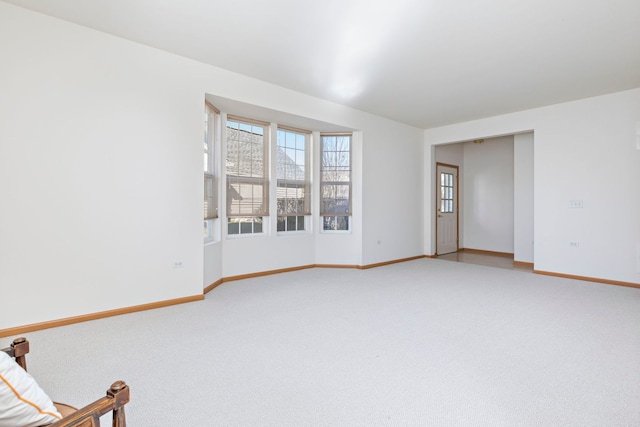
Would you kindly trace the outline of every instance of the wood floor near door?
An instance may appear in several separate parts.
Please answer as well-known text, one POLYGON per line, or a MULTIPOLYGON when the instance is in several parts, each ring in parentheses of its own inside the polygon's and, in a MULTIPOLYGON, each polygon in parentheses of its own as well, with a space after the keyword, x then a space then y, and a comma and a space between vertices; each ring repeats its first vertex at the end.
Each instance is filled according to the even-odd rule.
POLYGON ((461 251, 438 256, 436 259, 480 265, 505 269, 525 271, 533 271, 532 267, 528 265, 520 263, 514 263, 513 256, 508 256, 504 254, 493 254, 468 251, 461 251))

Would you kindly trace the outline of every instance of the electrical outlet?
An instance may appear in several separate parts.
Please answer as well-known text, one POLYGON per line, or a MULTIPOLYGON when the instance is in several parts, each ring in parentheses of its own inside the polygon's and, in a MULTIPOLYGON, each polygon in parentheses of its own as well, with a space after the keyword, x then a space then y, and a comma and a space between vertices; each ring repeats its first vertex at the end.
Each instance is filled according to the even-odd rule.
POLYGON ((583 200, 569 200, 569 208, 583 208, 583 200))
POLYGON ((179 268, 183 268, 184 266, 184 265, 183 261, 179 260, 174 260, 172 264, 172 266, 174 269, 179 268))
POLYGON ((569 246, 572 248, 578 248, 579 246, 579 242, 577 241, 569 241, 569 246))

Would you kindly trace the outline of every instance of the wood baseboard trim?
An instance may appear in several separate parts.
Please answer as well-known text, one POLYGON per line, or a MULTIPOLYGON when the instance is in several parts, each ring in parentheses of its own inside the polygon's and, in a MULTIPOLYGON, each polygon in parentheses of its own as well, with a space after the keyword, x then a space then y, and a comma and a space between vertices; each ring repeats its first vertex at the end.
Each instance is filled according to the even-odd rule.
POLYGON ((0 338, 11 336, 21 335, 30 332, 79 323, 87 321, 110 317, 174 305, 203 300, 205 295, 221 284, 227 282, 270 275, 313 268, 337 268, 358 269, 362 270, 392 264, 424 258, 429 256, 422 255, 418 256, 362 266, 357 265, 331 264, 315 264, 288 268, 221 278, 204 289, 203 294, 128 307, 83 315, 27 325, 4 329, 0 329, 0 338))
POLYGON ((365 265, 360 266, 357 268, 363 270, 367 269, 379 267, 393 264, 416 260, 418 259, 422 259, 426 257, 426 255, 419 255, 421 256, 417 256, 406 258, 383 262, 365 265))
POLYGON ((628 287, 640 289, 640 283, 627 282, 605 279, 565 274, 538 270, 532 271, 536 274, 565 278, 592 282, 612 285, 628 287))
POLYGON ((174 305, 197 301, 204 299, 204 295, 193 295, 195 296, 185 297, 134 306, 110 310, 89 314, 70 317, 61 319, 5 329, 0 329, 0 337, 5 337, 19 335, 31 332, 62 326, 110 317, 142 311, 174 305))
POLYGON ((230 276, 222 278, 222 282, 226 282, 258 277, 295 271, 312 268, 316 265, 304 265, 306 266, 301 266, 281 269, 271 270, 260 272, 240 275, 234 276, 230 276))
POLYGON ((224 282, 222 278, 204 288, 203 293, 205 295, 224 282))
POLYGON ((534 263, 525 262, 519 261, 515 261, 514 259, 513 264, 513 265, 518 267, 529 268, 533 269, 534 267, 534 263))
POLYGON ((424 255, 425 258, 436 259, 438 258, 438 255, 437 254, 433 254, 431 255, 424 255))
MULTIPOLYGON (((364 265, 338 264, 315 264, 267 271, 241 275, 225 277, 221 279, 221 283, 226 282, 258 277, 275 274, 306 269, 315 268, 353 269, 358 269, 362 270, 398 263, 424 258, 427 256, 423 255, 420 255, 418 256, 388 261, 374 264, 364 265)), ((212 288, 221 284, 217 282, 209 286, 212 288)))
POLYGON ((312 267, 317 268, 324 268, 343 269, 357 269, 360 267, 357 265, 337 264, 317 264, 312 267))
POLYGON ((460 248, 459 251, 462 252, 472 253, 476 254, 480 254, 498 256, 510 258, 511 258, 515 257, 513 253, 500 252, 483 250, 467 248, 460 248))

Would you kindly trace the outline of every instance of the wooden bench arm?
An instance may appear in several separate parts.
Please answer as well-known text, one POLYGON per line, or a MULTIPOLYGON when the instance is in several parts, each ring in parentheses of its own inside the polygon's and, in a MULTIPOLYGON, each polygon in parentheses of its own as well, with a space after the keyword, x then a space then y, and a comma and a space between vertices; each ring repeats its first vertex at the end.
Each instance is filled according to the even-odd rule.
MULTIPOLYGON (((113 416, 112 427, 126 427, 125 410, 124 405, 130 401, 130 391, 128 386, 122 381, 115 381, 107 391, 105 396, 82 408, 47 427, 65 427, 84 426, 86 422, 92 421, 92 426, 96 427, 100 427, 100 417, 111 411, 113 412, 113 416)), ((29 341, 23 337, 15 339, 8 348, 0 349, 15 359, 16 363, 26 371, 27 367, 25 354, 29 353, 29 341)))
POLYGON ((126 427, 125 412, 124 405, 130 401, 130 394, 129 387, 122 381, 116 381, 106 393, 106 396, 78 410, 72 414, 48 426, 49 427, 71 427, 80 425, 88 420, 93 420, 94 426, 100 426, 100 417, 108 412, 113 411, 113 416, 112 427, 126 427))
POLYGON ((26 371, 26 359, 25 355, 29 352, 29 343, 27 339, 23 337, 21 337, 13 340, 9 348, 0 349, 11 357, 15 359, 16 363, 20 366, 26 371))

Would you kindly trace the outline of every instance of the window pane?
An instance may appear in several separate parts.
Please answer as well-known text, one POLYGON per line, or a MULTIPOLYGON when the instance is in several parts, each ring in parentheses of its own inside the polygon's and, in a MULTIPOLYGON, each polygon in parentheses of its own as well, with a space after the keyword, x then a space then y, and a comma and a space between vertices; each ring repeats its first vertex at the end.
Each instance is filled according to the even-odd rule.
POLYGON ((337 165, 337 153, 335 152, 324 152, 323 155, 323 161, 324 169, 327 170, 335 169, 337 165))
POLYGON ((445 213, 449 213, 453 212, 454 182, 454 178, 453 174, 447 173, 441 173, 440 178, 440 211, 445 213))
POLYGON ((349 223, 350 217, 346 216, 340 216, 342 217, 337 217, 337 226, 339 230, 348 230, 349 228, 349 223))
POLYGON ((232 217, 245 215, 252 218, 244 218, 241 222, 240 233, 255 232, 256 228, 253 223, 252 215, 268 215, 268 189, 266 173, 268 166, 265 156, 266 151, 264 135, 264 127, 250 123, 230 119, 227 123, 227 153, 226 166, 228 186, 227 191, 227 214, 232 217), (249 231, 247 223, 251 225, 251 231, 249 231))
POLYGON ((336 217, 330 216, 327 216, 323 217, 323 229, 326 230, 335 230, 336 228, 336 223, 335 221, 336 217))
POLYGON ((322 188, 322 212, 325 214, 350 214, 350 200, 349 196, 350 190, 350 185, 324 185, 322 188))
POLYGON ((339 152, 341 153, 337 153, 336 157, 337 165, 338 166, 344 169, 348 169, 350 166, 350 156, 348 152, 339 152))
POLYGON ((308 169, 306 164, 307 160, 306 150, 308 137, 304 134, 288 130, 278 129, 277 163, 277 206, 279 215, 287 215, 294 219, 284 219, 286 231, 296 231, 295 220, 296 214, 310 214, 309 178, 307 174, 308 169))
POLYGON ((240 233, 243 234, 248 234, 253 232, 253 224, 252 222, 248 222, 244 221, 240 223, 240 233))
POLYGON ((328 231, 349 231, 349 216, 324 216, 323 219, 323 230, 328 231))
POLYGON ((263 231, 263 226, 262 217, 256 217, 253 224, 254 227, 253 232, 256 233, 262 233, 263 231))
POLYGON ((227 200, 227 209, 228 215, 232 216, 245 215, 249 216, 259 214, 266 214, 268 211, 268 206, 266 198, 267 191, 264 187, 264 183, 249 179, 242 181, 237 181, 232 177, 228 177, 227 200))
POLYGON ((336 151, 336 137, 332 136, 326 136, 324 137, 323 138, 323 150, 326 151, 336 151))
POLYGON ((227 214, 231 216, 242 215, 268 214, 268 199, 267 178, 264 174, 268 168, 265 150, 264 127, 257 125, 230 120, 227 123, 227 150, 226 169, 228 181, 227 196, 227 214))
POLYGON ((295 219, 298 217, 294 216, 288 216, 287 219, 287 230, 290 231, 295 231, 296 229, 297 220, 295 219))

